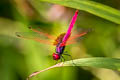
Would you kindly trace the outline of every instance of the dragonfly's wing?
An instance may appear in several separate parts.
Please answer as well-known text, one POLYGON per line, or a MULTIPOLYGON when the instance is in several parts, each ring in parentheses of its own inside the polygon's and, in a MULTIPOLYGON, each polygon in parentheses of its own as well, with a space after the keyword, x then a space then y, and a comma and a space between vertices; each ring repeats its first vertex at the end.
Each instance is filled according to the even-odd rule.
POLYGON ((21 38, 33 40, 41 43, 48 44, 52 45, 52 43, 49 38, 43 35, 33 32, 16 32, 16 35, 21 38))
POLYGON ((75 39, 84 35, 88 33, 84 32, 79 34, 78 34, 69 38, 66 42, 63 41, 61 45, 62 46, 70 45, 71 44, 76 43, 76 40, 75 39))
POLYGON ((83 32, 74 36, 72 36, 68 39, 66 44, 64 45, 68 45, 77 43, 77 39, 79 38, 79 40, 84 39, 81 37, 88 33, 85 32, 83 32))
POLYGON ((75 40, 71 40, 73 41, 66 41, 68 42, 64 45, 68 45, 77 43, 77 41, 75 40))
POLYGON ((86 35, 87 33, 91 31, 91 29, 89 30, 90 29, 86 30, 80 30, 81 33, 77 34, 73 36, 70 36, 66 42, 62 42, 61 46, 63 46, 73 44, 77 42, 76 40, 79 38, 80 39, 82 39, 82 36, 86 35))
POLYGON ((64 46, 76 43, 76 41, 77 43, 76 38, 78 38, 88 33, 83 32, 85 33, 78 34, 69 38, 66 42, 62 42, 61 46, 64 46))
POLYGON ((40 30, 39 27, 30 27, 28 28, 34 32, 38 33, 39 35, 43 35, 47 37, 52 40, 54 40, 56 37, 43 32, 43 31, 40 30))
POLYGON ((81 37, 85 35, 86 34, 88 33, 86 32, 82 32, 82 33, 74 35, 75 36, 72 36, 67 40, 70 41, 79 37, 81 37))
POLYGON ((89 28, 88 29, 80 28, 79 30, 78 28, 76 32, 78 33, 76 34, 75 35, 70 37, 68 40, 69 41, 70 41, 83 36, 87 34, 88 33, 93 32, 93 29, 89 28))

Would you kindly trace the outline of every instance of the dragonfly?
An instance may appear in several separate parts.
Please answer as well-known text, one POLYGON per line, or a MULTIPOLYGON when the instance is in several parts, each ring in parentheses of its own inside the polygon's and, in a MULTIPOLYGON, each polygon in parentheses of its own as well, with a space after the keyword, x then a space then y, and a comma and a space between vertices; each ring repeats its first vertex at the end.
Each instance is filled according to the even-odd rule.
MULTIPOLYGON (((82 36, 88 33, 86 32, 88 31, 82 32, 80 34, 73 36, 71 36, 72 30, 77 19, 78 14, 78 10, 76 10, 74 16, 73 16, 68 28, 68 29, 66 33, 62 33, 56 38, 53 36, 43 32, 37 30, 31 27, 28 28, 30 29, 34 32, 39 34, 40 35, 46 36, 48 39, 55 39, 53 43, 52 44, 52 45, 56 46, 55 51, 52 56, 53 56, 53 60, 60 60, 61 58, 61 62, 63 58, 64 60, 64 57, 63 56, 66 45, 72 44, 76 42, 75 41, 71 41, 71 40, 75 40, 74 39, 82 36)), ((26 39, 30 39, 41 43, 48 44, 50 44, 52 43, 47 40, 43 40, 39 38, 33 37, 35 38, 23 36, 23 34, 18 32, 17 35, 18 37, 26 39)), ((69 56, 71 55, 67 54, 65 54, 69 56)))

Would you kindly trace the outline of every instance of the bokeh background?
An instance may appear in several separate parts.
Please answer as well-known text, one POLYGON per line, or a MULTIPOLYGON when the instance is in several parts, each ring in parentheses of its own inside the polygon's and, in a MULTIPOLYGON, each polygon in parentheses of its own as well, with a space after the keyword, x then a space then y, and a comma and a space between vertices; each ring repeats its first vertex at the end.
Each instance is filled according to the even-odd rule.
MULTIPOLYGON (((28 75, 33 72, 36 71, 44 69, 53 65, 56 63, 52 58, 52 54, 55 50, 55 47, 51 45, 41 44, 41 43, 30 40, 18 38, 15 34, 17 32, 29 32, 31 31, 27 28, 30 26, 37 26, 42 30, 47 33, 57 36, 61 33, 66 31, 69 25, 69 23, 75 11, 75 9, 70 8, 62 6, 56 4, 52 4, 43 2, 41 2, 38 0, 0 0, 0 80, 25 80, 28 75)), ((85 36, 84 36, 82 40, 77 40, 77 44, 73 44, 66 47, 66 51, 68 51, 68 53, 72 55, 73 59, 83 58, 90 57, 105 57, 120 58, 120 26, 117 24, 104 19, 84 11, 79 11, 79 15, 73 31, 73 35, 79 32, 80 31, 76 31, 80 28, 88 29, 93 29, 93 31, 92 31, 85 36)), ((32 78, 31 80, 120 80, 120 73, 116 71, 112 70, 99 68, 83 67, 77 68, 79 67, 65 67, 61 68, 57 68, 41 73, 38 75, 32 78)), ((94 1, 110 6, 119 10, 120 10, 120 0, 94 0, 94 1)), ((66 57, 66 61, 70 59, 66 57)))

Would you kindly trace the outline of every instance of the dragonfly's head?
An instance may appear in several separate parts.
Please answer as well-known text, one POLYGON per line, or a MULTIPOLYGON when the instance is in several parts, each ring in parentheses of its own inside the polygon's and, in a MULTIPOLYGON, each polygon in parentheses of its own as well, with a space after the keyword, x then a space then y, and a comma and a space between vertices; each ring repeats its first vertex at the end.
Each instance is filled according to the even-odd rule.
POLYGON ((53 53, 53 59, 55 60, 59 60, 60 59, 60 55, 56 53, 53 53))

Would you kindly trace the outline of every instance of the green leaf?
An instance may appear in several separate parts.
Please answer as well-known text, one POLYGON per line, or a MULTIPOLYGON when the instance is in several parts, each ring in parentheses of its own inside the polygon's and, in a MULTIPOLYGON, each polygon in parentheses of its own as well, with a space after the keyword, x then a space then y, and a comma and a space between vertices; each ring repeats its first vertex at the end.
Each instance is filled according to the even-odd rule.
POLYGON ((103 4, 92 1, 86 0, 40 0, 40 1, 52 3, 62 5, 64 6, 73 8, 86 11, 93 14, 108 20, 118 24, 120 24, 120 11, 111 7, 104 5, 103 4))
POLYGON ((77 59, 72 61, 68 61, 64 62, 63 66, 86 66, 91 67, 104 68, 110 69, 119 70, 120 68, 120 59, 110 58, 96 57, 98 58, 89 58, 77 59), (74 65, 73 63, 74 61, 74 65))
POLYGON ((77 59, 63 62, 57 64, 49 67, 43 70, 37 71, 29 75, 30 76, 26 79, 28 80, 32 77, 35 76, 40 73, 46 71, 57 67, 72 66, 85 66, 90 67, 103 68, 110 69, 119 70, 120 68, 120 59, 111 58, 97 57, 95 58, 89 58, 77 59))

